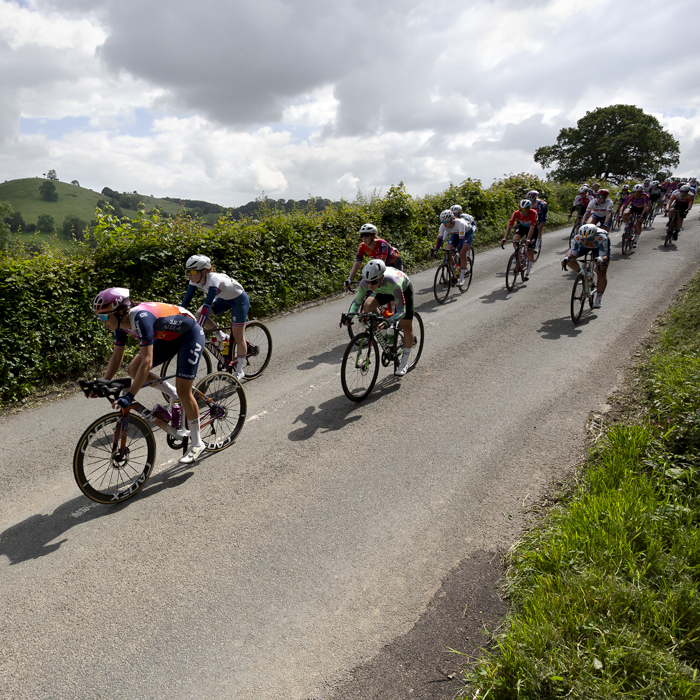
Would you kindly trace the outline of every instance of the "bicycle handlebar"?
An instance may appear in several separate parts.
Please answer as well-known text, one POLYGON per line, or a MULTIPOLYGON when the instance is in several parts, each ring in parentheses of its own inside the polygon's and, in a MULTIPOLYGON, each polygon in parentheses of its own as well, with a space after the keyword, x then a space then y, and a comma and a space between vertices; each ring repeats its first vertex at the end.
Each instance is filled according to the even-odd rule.
POLYGON ((78 383, 87 398, 92 394, 98 397, 103 397, 107 398, 113 403, 120 395, 122 390, 130 388, 131 384, 131 378, 123 378, 114 380, 96 379, 92 381, 78 380, 78 383))

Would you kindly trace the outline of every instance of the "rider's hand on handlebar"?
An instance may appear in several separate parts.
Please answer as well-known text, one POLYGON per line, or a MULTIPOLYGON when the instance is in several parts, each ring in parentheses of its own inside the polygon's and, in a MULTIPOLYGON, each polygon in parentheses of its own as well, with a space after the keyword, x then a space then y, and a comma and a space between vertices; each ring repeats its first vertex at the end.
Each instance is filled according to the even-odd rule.
POLYGON ((113 408, 127 408, 133 404, 135 396, 131 392, 127 392, 127 393, 117 399, 112 405, 113 408))
POLYGON ((437 257, 436 256, 436 251, 435 249, 431 249, 430 253, 430 257, 433 258, 437 257))
POLYGON ((344 284, 344 288, 347 290, 351 289, 350 288, 351 283, 351 279, 349 278, 345 280, 344 284))

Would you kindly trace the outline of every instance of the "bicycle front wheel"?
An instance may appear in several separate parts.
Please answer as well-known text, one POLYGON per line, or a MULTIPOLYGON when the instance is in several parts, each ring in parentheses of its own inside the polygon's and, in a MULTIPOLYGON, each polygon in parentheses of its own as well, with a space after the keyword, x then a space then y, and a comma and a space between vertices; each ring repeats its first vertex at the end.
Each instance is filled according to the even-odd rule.
POLYGON ((664 248, 669 246, 673 239, 673 229, 672 222, 669 221, 668 225, 667 225, 664 243, 664 248))
MULTIPOLYGON (((412 329, 414 337, 414 342, 410 357, 410 361, 407 367, 408 372, 412 371, 417 364, 421 356, 424 342, 424 325, 421 317, 418 312, 414 312, 414 317, 412 323, 412 329)), ((400 363, 402 353, 404 346, 404 332, 399 328, 397 342, 397 351, 394 363, 396 369, 400 363)))
POLYGON ((518 275, 520 272, 518 264, 518 252, 514 251, 510 257, 507 267, 506 276, 506 286, 508 291, 512 291, 516 284, 518 275))
POLYGON ((570 233, 569 238, 569 248, 571 248, 574 236, 576 235, 578 228, 578 222, 579 221, 575 222, 570 233))
POLYGON ((233 444, 241 431, 245 422, 247 411, 247 402, 245 392, 239 381, 227 372, 215 372, 205 377, 196 387, 194 395, 198 405, 200 414, 201 436, 207 452, 218 452, 233 444))
POLYGON ((435 300, 440 304, 443 304, 446 300, 450 290, 452 276, 448 266, 443 263, 437 269, 435 275, 433 288, 435 300))
MULTIPOLYGON (((212 372, 212 361, 211 356, 205 348, 201 354, 196 377, 195 378, 193 384, 195 386, 206 376, 212 372)), ((161 364, 160 377, 166 377, 176 373, 177 363, 177 354, 161 364)), ((169 402, 171 397, 163 393, 166 402, 169 402)))
POLYGON ((132 412, 128 418, 128 424, 124 428, 121 413, 111 413, 95 420, 81 436, 76 447, 73 460, 74 477, 82 493, 95 502, 106 504, 121 503, 136 495, 143 487, 150 476, 154 465, 156 448, 153 432, 147 422, 132 412))
MULTIPOLYGON (((269 329, 262 323, 258 321, 253 321, 246 324, 245 329, 245 337, 247 345, 247 350, 244 368, 244 374, 246 379, 252 379, 258 377, 264 372, 268 365, 270 360, 272 348, 272 339, 269 329)), ((234 353, 233 358, 237 357, 234 353)))
POLYGON ((623 232, 622 237, 622 253, 625 254, 629 253, 632 248, 633 234, 633 228, 631 224, 628 224, 623 232))
POLYGON ((583 274, 579 273, 576 277, 572 291, 571 300, 571 316, 573 323, 579 323, 587 297, 585 287, 585 282, 583 274))
POLYGON ((341 368, 341 382, 343 390, 348 399, 358 402, 366 398, 374 387, 378 375, 379 365, 379 355, 376 341, 370 335, 368 331, 356 335, 347 346, 343 358, 341 368))

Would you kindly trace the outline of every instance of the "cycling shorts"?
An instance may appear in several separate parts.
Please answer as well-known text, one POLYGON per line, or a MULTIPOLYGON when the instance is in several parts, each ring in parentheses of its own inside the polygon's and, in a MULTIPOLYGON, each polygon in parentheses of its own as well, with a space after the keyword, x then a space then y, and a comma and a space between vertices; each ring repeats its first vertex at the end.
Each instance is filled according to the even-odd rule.
POLYGON ((608 216, 601 216, 595 213, 592 213, 589 222, 596 225, 600 224, 602 228, 603 226, 609 229, 609 225, 604 223, 608 216))
POLYGON ((471 247, 473 241, 474 233, 473 228, 471 230, 461 237, 459 233, 451 233, 449 239, 448 244, 458 251, 461 251, 461 249, 465 243, 471 247))
POLYGON ((393 262, 389 263, 388 262, 386 266, 394 268, 400 271, 403 271, 403 264, 401 259, 399 255, 393 262))
MULTIPOLYGON (((517 235, 522 238, 526 238, 528 234, 530 229, 530 225, 522 225, 518 224, 514 231, 514 236, 517 235)), ((536 226, 528 245, 529 248, 534 248, 538 237, 538 230, 536 226)))
POLYGON ((250 305, 250 301, 248 296, 244 291, 240 295, 232 299, 223 299, 218 297, 213 300, 211 307, 214 315, 219 315, 231 309, 232 325, 237 326, 241 326, 245 325, 250 305))
POLYGON ((659 201, 662 195, 663 194, 650 194, 650 201, 653 203, 659 201))
MULTIPOLYGON (((408 320, 412 321, 414 317, 414 298, 412 285, 405 290, 403 292, 405 307, 405 314, 402 320, 408 320)), ((393 294, 377 294, 375 297, 379 305, 385 305, 395 301, 393 294)))
POLYGON ((642 215, 644 208, 643 206, 631 206, 630 205, 629 210, 631 214, 635 214, 642 215))
POLYGON ((679 213, 682 218, 685 218, 688 212, 689 202, 687 201, 680 201, 676 200, 674 203, 672 208, 675 208, 679 213))
POLYGON ((153 345, 153 368, 177 355, 177 364, 176 377, 192 381, 196 376, 199 363, 205 342, 204 333, 200 325, 196 324, 172 341, 156 340, 153 345))

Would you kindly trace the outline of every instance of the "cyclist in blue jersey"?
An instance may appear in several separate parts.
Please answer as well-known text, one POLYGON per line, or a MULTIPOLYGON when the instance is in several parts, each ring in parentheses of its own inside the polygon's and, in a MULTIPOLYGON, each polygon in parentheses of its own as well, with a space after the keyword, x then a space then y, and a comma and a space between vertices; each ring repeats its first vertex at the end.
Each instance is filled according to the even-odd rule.
POLYGON ((532 209, 537 212, 538 220, 537 218, 536 235, 535 251, 540 250, 543 232, 544 227, 548 217, 548 205, 546 201, 539 198, 539 192, 536 190, 530 190, 525 197, 530 200, 532 204, 532 209))
POLYGON ((571 251, 562 259, 562 269, 569 269, 578 274, 581 269, 576 259, 582 256, 591 249, 595 255, 595 266, 597 274, 597 295, 593 305, 595 309, 601 307, 603 294, 607 286, 607 272, 610 260, 611 248, 610 240, 606 231, 593 224, 583 224, 573 239, 571 251))
MULTIPOLYGON (((409 357, 415 341, 413 332, 414 300, 413 287, 407 275, 403 272, 387 266, 382 260, 375 259, 368 262, 362 270, 362 276, 356 296, 348 312, 348 317, 352 318, 361 308, 368 313, 375 312, 378 307, 391 301, 395 304, 395 313, 381 323, 380 328, 399 321, 404 337, 404 346, 400 363, 395 372, 395 376, 402 377, 406 374, 409 361, 409 357)), ((350 322, 345 320, 345 326, 350 322)))
POLYGON ((128 288, 108 288, 96 296, 93 302, 93 310, 99 319, 114 336, 114 349, 104 374, 104 379, 111 380, 120 368, 124 358, 126 341, 129 335, 139 340, 139 352, 130 363, 127 372, 132 379, 129 392, 115 400, 113 407, 128 408, 133 402, 136 395, 146 381, 158 381, 154 388, 174 398, 179 398, 186 416, 191 437, 191 448, 179 461, 184 464, 193 463, 205 449, 201 438, 199 410, 192 389, 205 340, 203 330, 189 312, 178 306, 154 302, 142 302, 132 307, 128 288), (153 374, 150 370, 177 355, 176 388, 153 374))

